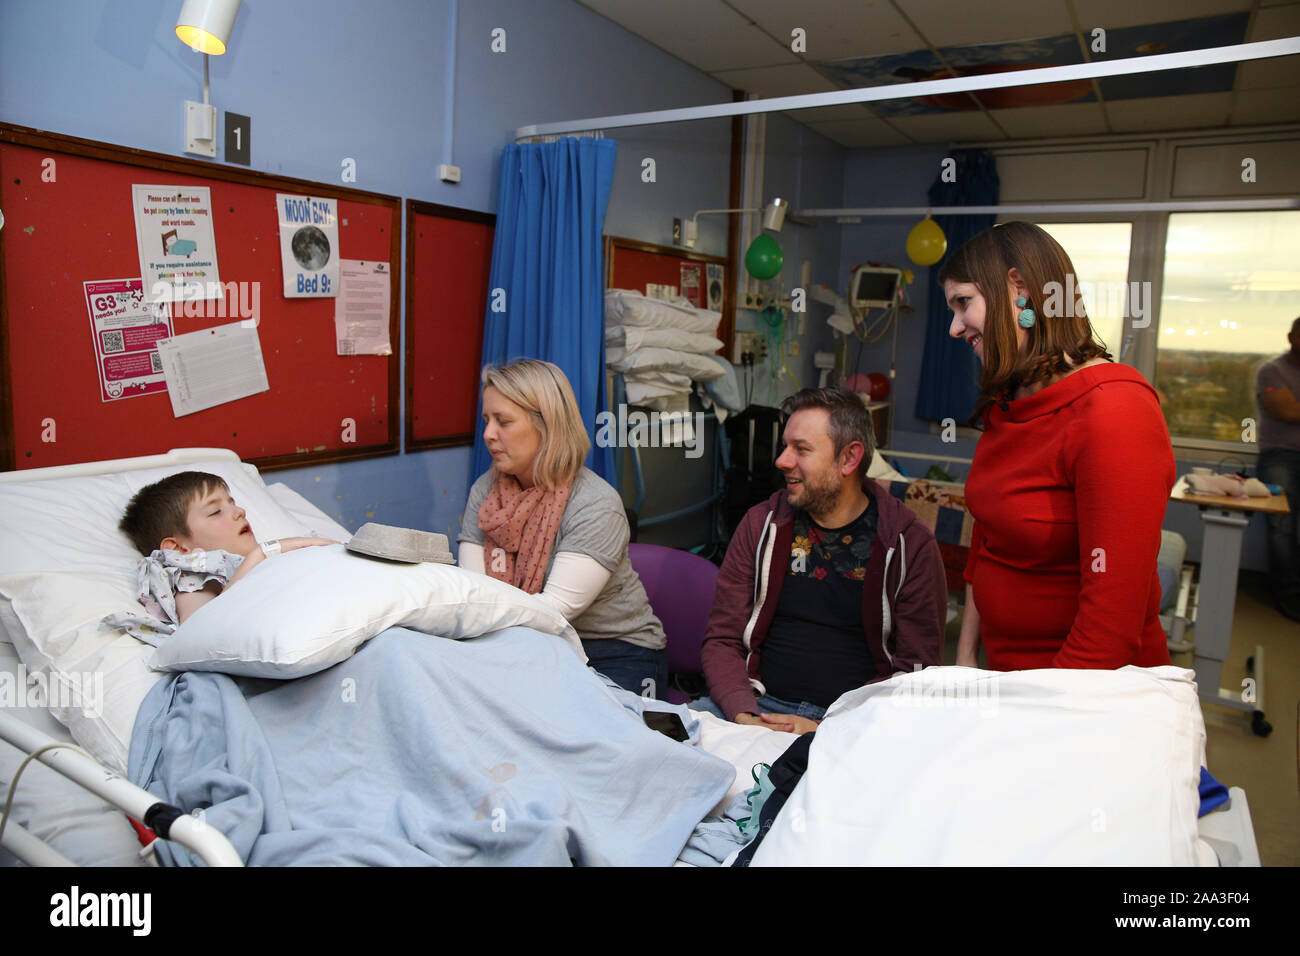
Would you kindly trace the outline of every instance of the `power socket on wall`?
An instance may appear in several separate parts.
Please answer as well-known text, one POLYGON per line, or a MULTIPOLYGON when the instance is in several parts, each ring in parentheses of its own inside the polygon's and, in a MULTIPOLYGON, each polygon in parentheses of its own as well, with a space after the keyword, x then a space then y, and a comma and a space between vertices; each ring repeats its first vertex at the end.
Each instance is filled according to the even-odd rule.
POLYGON ((751 356, 751 363, 756 365, 766 362, 768 356, 766 337, 761 332, 739 331, 735 333, 733 363, 737 365, 746 364, 745 356, 751 356))

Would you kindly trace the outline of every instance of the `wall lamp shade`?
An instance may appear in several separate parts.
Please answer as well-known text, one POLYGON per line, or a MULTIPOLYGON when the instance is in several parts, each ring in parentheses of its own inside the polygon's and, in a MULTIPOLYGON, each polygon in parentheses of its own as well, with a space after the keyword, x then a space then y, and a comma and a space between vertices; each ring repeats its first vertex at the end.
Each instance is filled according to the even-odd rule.
POLYGON ((688 248, 694 248, 698 237, 698 218, 703 215, 741 213, 752 213, 763 212, 763 229, 777 232, 781 231, 789 205, 787 201, 779 198, 774 198, 762 209, 748 208, 702 210, 695 213, 691 218, 684 221, 681 244, 688 248))
POLYGON ((789 202, 779 198, 773 198, 764 209, 763 225, 764 229, 777 232, 781 232, 789 202))
POLYGON ((185 0, 180 13, 175 30, 178 37, 195 51, 207 54, 220 55, 225 53, 232 28, 243 0, 185 0))

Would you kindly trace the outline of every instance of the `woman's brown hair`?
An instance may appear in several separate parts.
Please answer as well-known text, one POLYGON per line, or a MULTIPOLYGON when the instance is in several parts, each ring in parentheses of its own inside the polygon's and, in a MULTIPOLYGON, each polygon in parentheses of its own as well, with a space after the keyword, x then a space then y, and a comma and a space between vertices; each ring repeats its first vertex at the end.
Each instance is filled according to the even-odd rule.
POLYGON ((1093 330, 1078 294, 1080 280, 1067 253, 1045 230, 1028 222, 1009 221, 977 234, 950 256, 939 271, 938 282, 941 287, 948 281, 974 283, 986 302, 980 394, 971 422, 982 426, 986 406, 1014 394, 1017 389, 1058 376, 1096 357, 1112 358, 1093 330), (1008 291, 1010 269, 1018 270, 1027 288, 1026 297, 1037 318, 1028 333, 1025 356, 1020 355, 1016 335, 1016 317, 1020 311, 1008 291))

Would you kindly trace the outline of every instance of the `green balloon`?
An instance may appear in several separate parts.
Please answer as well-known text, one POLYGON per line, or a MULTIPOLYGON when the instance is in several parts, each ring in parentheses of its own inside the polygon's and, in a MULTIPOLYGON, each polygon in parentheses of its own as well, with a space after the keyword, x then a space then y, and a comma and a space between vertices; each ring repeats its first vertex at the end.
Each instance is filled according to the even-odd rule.
POLYGON ((746 254, 745 265, 748 272, 754 279, 767 280, 779 275, 783 266, 783 254, 779 246, 773 238, 764 232, 754 239, 746 254))

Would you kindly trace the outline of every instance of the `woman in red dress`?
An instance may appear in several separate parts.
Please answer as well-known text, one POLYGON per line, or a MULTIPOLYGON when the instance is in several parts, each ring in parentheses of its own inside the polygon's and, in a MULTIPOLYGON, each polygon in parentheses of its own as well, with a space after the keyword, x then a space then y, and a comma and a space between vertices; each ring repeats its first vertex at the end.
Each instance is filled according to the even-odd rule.
POLYGON ((1157 616, 1161 593, 1156 562, 1167 498, 1177 476, 1168 430, 1155 392, 1135 369, 1115 362, 1095 336, 1078 295, 1079 280, 1065 251, 1046 231, 1025 222, 1007 222, 975 236, 948 259, 938 276, 953 316, 950 335, 966 340, 982 363, 981 393, 974 418, 984 425, 964 492, 975 523, 966 573, 966 607, 958 645, 957 664, 973 667, 982 642, 990 669, 1109 668, 1170 664, 1166 640, 1157 616))

